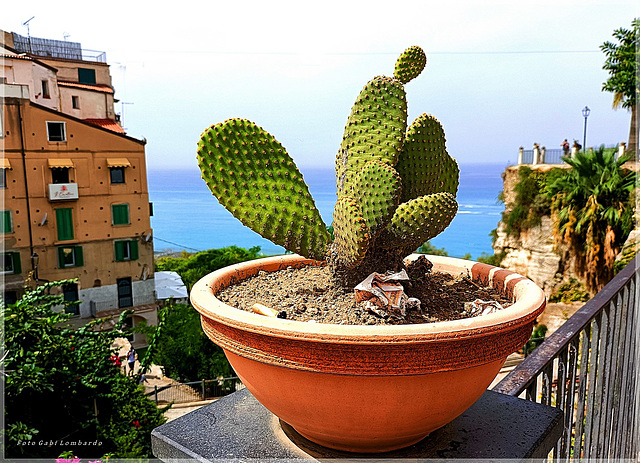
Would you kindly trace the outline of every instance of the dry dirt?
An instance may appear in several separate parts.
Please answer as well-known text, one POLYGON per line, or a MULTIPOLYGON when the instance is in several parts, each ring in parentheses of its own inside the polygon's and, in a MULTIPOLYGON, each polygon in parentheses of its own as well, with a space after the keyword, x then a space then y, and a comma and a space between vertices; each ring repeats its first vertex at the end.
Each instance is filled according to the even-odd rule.
POLYGON ((250 312, 255 302, 275 310, 281 318, 313 322, 356 325, 408 324, 453 320, 473 316, 469 303, 477 299, 485 301, 497 301, 504 307, 510 306, 511 302, 492 289, 480 287, 466 276, 453 277, 447 274, 427 272, 425 276, 424 268, 407 272, 413 277, 410 282, 402 282, 406 296, 420 299, 420 308, 407 308, 404 318, 388 310, 376 308, 367 308, 366 301, 356 302, 353 289, 339 286, 334 283, 327 267, 305 267, 297 270, 290 267, 280 271, 271 273, 263 272, 223 291, 216 296, 225 303, 250 312))

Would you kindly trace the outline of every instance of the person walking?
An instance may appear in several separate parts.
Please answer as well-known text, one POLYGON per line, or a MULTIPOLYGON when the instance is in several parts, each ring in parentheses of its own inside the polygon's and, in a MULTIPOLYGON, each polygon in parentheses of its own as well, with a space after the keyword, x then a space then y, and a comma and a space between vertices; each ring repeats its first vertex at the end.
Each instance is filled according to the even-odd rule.
POLYGON ((129 367, 129 375, 133 375, 133 372, 135 364, 136 356, 136 352, 132 345, 131 347, 127 354, 127 359, 129 367))

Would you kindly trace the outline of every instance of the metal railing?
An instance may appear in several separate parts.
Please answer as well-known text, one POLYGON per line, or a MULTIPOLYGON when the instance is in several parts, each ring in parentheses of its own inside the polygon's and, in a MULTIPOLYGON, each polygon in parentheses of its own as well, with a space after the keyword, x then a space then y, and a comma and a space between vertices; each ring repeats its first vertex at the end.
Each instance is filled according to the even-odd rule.
MULTIPOLYGON (((562 157, 566 155, 562 149, 546 149, 543 151, 541 150, 539 155, 538 164, 560 164, 564 163, 562 157)), ((522 150, 522 160, 521 164, 534 164, 534 150, 522 150)))
POLYGON ((616 458, 637 460, 640 456, 640 343, 640 255, 637 255, 621 272, 544 342, 515 369, 494 387, 494 391, 557 407, 564 411, 564 432, 553 453, 554 460, 616 458))
POLYGON ((150 391, 146 395, 152 398, 157 404, 164 403, 181 403, 196 402, 226 396, 245 387, 238 377, 229 377, 220 379, 208 380, 204 380, 192 382, 173 384, 162 386, 154 386, 154 390, 150 391))

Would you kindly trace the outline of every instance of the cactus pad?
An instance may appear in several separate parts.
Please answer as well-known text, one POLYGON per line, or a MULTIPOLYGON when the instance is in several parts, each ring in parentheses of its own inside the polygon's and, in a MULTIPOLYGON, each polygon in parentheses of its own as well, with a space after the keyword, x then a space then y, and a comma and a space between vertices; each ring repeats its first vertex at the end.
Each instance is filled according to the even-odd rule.
POLYGON ((394 73, 394 77, 405 85, 407 83, 419 75, 425 67, 426 63, 426 56, 421 47, 413 46, 405 50, 397 60, 394 73))
POLYGON ((373 160, 365 164, 362 169, 355 176, 349 195, 355 199, 360 207, 368 229, 373 233, 377 231, 390 220, 400 200, 401 184, 400 177, 394 168, 379 161, 373 160))
MULTIPOLYGON (((442 232, 452 221, 457 211, 458 206, 454 196, 445 192, 422 196, 401 204, 396 210, 387 230, 394 237, 393 241, 407 254, 414 251, 418 246, 442 232)), ((385 242, 392 241, 385 238, 385 242)))
POLYGON ((333 220, 334 234, 335 238, 331 248, 332 262, 342 269, 355 267, 364 257, 371 237, 364 218, 360 209, 355 199, 348 196, 342 196, 338 198, 334 211, 333 220))
POLYGON ((396 167, 403 180, 402 202, 403 202, 425 195, 441 192, 447 192, 455 196, 458 188, 459 169, 457 163, 447 152, 445 145, 445 135, 441 125, 433 116, 423 114, 416 119, 407 131, 405 143, 397 167, 396 167))
POLYGON ((393 166, 397 163, 398 155, 405 135, 407 112, 406 96, 403 86, 396 80, 386 77, 376 77, 366 84, 353 105, 345 130, 342 143, 336 158, 336 170, 338 193, 348 190, 349 183, 353 178, 349 171, 359 171, 369 160, 377 160, 393 166))
POLYGON ((198 143, 198 162, 204 179, 212 193, 218 198, 219 202, 244 224, 270 241, 309 258, 324 259, 330 237, 300 172, 284 148, 274 137, 251 121, 240 119, 232 119, 212 126, 203 133, 198 143))

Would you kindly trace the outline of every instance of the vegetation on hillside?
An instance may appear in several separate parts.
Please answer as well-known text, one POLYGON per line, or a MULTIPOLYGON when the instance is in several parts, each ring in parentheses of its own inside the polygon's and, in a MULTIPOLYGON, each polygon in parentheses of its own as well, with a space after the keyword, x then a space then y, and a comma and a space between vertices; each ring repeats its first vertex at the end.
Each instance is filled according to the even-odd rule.
POLYGON ((189 290, 201 278, 213 271, 233 264, 262 257, 260 254, 260 247, 254 247, 246 249, 235 246, 231 246, 223 248, 207 250, 193 254, 184 253, 182 257, 160 257, 155 263, 155 271, 173 271, 179 274, 189 290))
POLYGON ((625 155, 616 160, 616 150, 606 150, 601 147, 594 151, 578 153, 575 157, 564 159, 572 168, 548 184, 546 189, 548 196, 553 199, 552 208, 556 221, 555 233, 557 239, 569 245, 576 255, 576 273, 582 277, 589 291, 599 291, 614 275, 614 261, 629 233, 633 228, 633 204, 631 200, 636 181, 636 173, 621 167, 630 158, 625 155))

